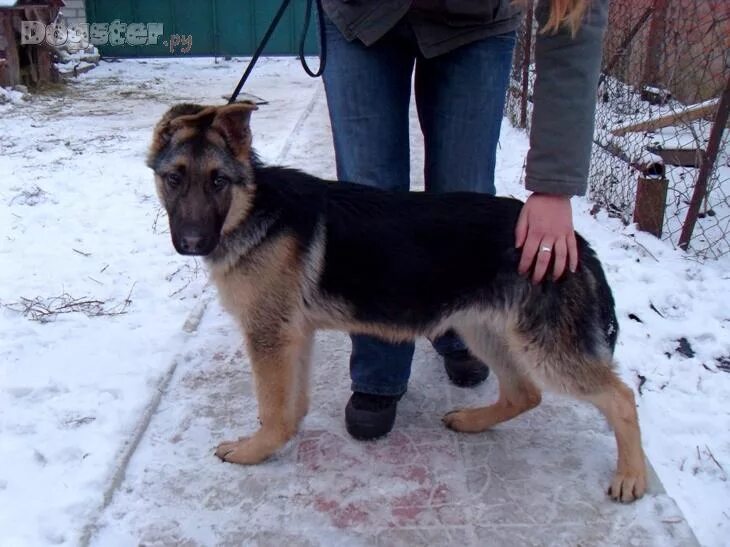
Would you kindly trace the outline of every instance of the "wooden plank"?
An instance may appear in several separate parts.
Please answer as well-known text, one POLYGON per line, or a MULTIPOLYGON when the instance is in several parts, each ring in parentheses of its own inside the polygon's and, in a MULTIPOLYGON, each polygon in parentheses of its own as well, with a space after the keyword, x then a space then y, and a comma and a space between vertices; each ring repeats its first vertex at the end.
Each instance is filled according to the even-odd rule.
POLYGON ((666 165, 700 168, 705 152, 703 149, 695 148, 669 148, 647 147, 648 151, 661 157, 666 165))
POLYGON ((1 11, 24 11, 30 8, 30 9, 37 8, 48 9, 50 5, 44 4, 25 4, 11 7, 0 8, 1 11))
POLYGON ((616 136, 623 136, 628 133, 660 129, 666 127, 679 124, 680 123, 685 124, 707 116, 713 116, 719 104, 719 98, 715 98, 704 102, 689 106, 677 112, 654 118, 617 127, 610 132, 616 136))

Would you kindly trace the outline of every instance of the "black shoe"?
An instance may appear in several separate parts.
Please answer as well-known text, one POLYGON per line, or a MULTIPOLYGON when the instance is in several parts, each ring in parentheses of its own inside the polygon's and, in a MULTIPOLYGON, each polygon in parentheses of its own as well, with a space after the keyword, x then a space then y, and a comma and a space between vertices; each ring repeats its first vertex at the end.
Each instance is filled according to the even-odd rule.
POLYGON ((397 404, 402 396, 386 396, 354 392, 346 405, 345 413, 346 429, 351 436, 359 440, 372 440, 383 436, 391 431, 396 417, 397 404))
POLYGON ((489 368, 484 364, 469 353, 466 349, 450 353, 444 356, 444 361, 445 369, 450 380, 455 385, 461 387, 473 387, 485 381, 489 374, 489 368))

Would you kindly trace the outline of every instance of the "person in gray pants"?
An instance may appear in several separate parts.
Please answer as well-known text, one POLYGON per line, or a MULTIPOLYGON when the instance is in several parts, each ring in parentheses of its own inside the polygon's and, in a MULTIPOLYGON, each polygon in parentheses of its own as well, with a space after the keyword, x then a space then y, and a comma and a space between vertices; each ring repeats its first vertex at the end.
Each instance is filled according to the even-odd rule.
MULTIPOLYGON (((472 191, 494 194, 495 159, 520 11, 512 0, 384 0, 322 0, 328 58, 323 76, 334 140, 338 179, 396 191, 409 191, 410 172, 408 116, 412 83, 425 150, 424 181, 428 192, 472 191)), ((533 95, 533 113, 525 176, 527 189, 532 191, 520 216, 515 236, 515 246, 523 248, 519 272, 539 283, 546 274, 558 279, 567 267, 574 271, 578 261, 569 197, 585 193, 590 156, 602 41, 607 19, 607 0, 540 0, 534 13, 541 29, 535 43, 536 78, 533 95)), ((345 411, 347 430, 358 439, 372 439, 386 434, 392 429, 399 400, 407 388, 414 348, 412 343, 393 344, 370 336, 353 335, 350 365, 353 392, 345 411)), ((431 342, 443 357, 448 376, 455 385, 473 386, 488 378, 488 367, 471 356, 455 333, 449 332, 431 342)))

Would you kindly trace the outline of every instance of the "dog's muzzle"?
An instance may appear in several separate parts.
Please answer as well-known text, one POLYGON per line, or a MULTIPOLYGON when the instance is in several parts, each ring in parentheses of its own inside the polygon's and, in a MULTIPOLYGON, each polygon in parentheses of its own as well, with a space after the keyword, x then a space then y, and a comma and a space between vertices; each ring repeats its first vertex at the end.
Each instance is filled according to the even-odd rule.
POLYGON ((188 233, 190 234, 185 234, 173 240, 174 245, 178 253, 183 255, 202 256, 210 254, 217 244, 216 238, 204 236, 198 233, 188 233))

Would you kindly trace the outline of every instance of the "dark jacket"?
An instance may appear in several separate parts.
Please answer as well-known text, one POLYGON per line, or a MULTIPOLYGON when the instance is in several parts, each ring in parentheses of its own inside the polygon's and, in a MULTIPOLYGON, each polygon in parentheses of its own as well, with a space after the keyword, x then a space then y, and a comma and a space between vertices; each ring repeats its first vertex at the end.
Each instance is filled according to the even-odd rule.
MULTIPOLYGON (((603 36, 606 24, 608 0, 589 0, 589 7, 583 22, 574 38, 567 27, 554 34, 538 33, 535 45, 536 79, 533 92, 533 115, 526 169, 526 186, 530 191, 566 194, 585 194, 592 143, 597 85, 600 67, 603 36)), ((514 30, 519 26, 521 15, 510 0, 322 0, 323 9, 348 40, 360 39, 365 45, 371 45, 389 31, 402 17, 407 16, 416 36, 421 53, 427 58, 434 57, 476 40, 514 30)), ((549 0, 538 0, 535 15, 540 28, 546 23, 549 12, 549 0)))

